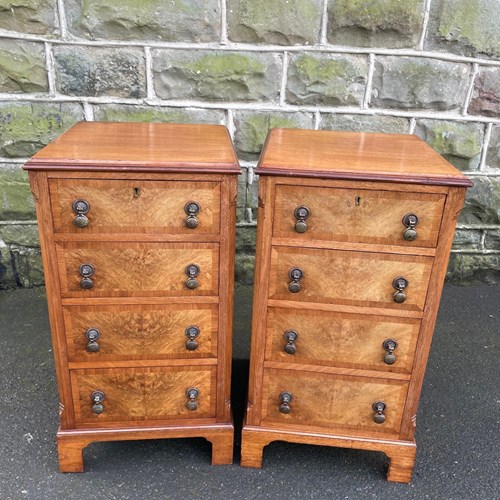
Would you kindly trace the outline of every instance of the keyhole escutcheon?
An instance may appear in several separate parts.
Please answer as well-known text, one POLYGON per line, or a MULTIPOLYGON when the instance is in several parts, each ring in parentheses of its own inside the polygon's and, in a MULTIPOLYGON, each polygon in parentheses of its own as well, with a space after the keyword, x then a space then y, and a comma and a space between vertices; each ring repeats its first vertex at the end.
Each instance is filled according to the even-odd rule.
POLYGON ((361 202, 361 198, 360 196, 356 196, 355 201, 356 206, 360 206, 361 202))
POLYGON ((133 194, 134 198, 138 198, 139 197, 141 192, 139 187, 134 187, 133 190, 133 194))

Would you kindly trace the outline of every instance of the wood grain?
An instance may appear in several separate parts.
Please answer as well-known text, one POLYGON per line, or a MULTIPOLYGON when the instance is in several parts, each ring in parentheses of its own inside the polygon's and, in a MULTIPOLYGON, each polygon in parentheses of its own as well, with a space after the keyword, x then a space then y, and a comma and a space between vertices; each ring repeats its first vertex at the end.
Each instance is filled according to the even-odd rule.
POLYGON ((367 307, 384 307, 400 310, 423 310, 433 259, 429 257, 341 251, 287 247, 275 247, 272 251, 272 257, 269 295, 272 299, 353 305, 361 305, 367 307), (408 300, 399 304, 394 302, 393 297, 395 290, 392 285, 393 280, 401 275, 410 282, 406 290, 408 300), (305 273, 301 281, 302 289, 297 293, 289 293, 288 286, 290 280, 288 276, 289 269, 298 267, 305 273))
POLYGON ((68 359, 72 361, 88 361, 95 362, 129 360, 154 360, 180 358, 185 359, 196 359, 202 357, 217 357, 218 306, 214 305, 169 304, 167 305, 143 305, 127 306, 119 305, 97 306, 67 306, 63 308, 65 322, 68 359), (96 328, 100 331, 99 352, 87 352, 88 341, 85 334, 88 328, 96 328), (191 351, 186 348, 186 328, 193 325, 199 327, 200 333, 196 339, 198 343, 198 349, 191 351))
POLYGON ((50 192, 55 231, 82 235, 128 233, 153 234, 178 234, 188 236, 219 233, 220 223, 220 183, 214 182, 126 180, 62 179, 50 179, 50 192), (90 209, 86 215, 89 220, 88 226, 82 229, 74 225, 75 213, 72 208, 72 202, 81 198, 89 203, 90 209), (187 216, 184 210, 185 205, 193 200, 202 207, 197 217, 199 224, 194 230, 185 226, 187 216))
POLYGON ((266 360, 303 365, 322 365, 400 373, 411 373, 414 355, 420 324, 419 320, 370 315, 356 315, 314 310, 306 310, 295 308, 277 308, 269 307, 268 314, 266 341, 266 360), (384 362, 385 351, 381 345, 387 339, 393 339, 399 344, 395 351, 396 361, 392 366, 384 362), (298 334, 295 354, 287 354, 284 349, 287 343, 283 334, 288 330, 295 330, 298 334))
POLYGON ((219 275, 218 271, 219 259, 219 249, 218 244, 163 243, 115 242, 62 242, 57 244, 57 251, 61 284, 61 293, 63 297, 109 297, 132 296, 186 296, 217 295, 219 275), (95 267, 94 286, 89 290, 82 290, 80 286, 81 277, 78 270, 82 263, 90 263, 95 267), (187 278, 185 267, 194 263, 200 267, 200 274, 197 278, 200 286, 192 291, 185 286, 187 278))
POLYGON ((71 375, 76 423, 92 423, 93 427, 105 426, 112 422, 145 422, 173 419, 190 419, 215 417, 215 398, 213 394, 216 372, 216 367, 165 367, 161 368, 145 368, 72 370, 71 375), (91 393, 97 390, 103 391, 106 397, 104 403, 105 411, 99 415, 92 412, 91 393), (197 399, 199 406, 197 410, 191 412, 186 406, 187 401, 186 390, 193 387, 201 392, 197 399))
POLYGON ((382 244, 387 245, 400 245, 406 247, 436 247, 437 238, 445 199, 444 195, 421 193, 407 193, 395 191, 369 190, 352 188, 348 189, 283 185, 276 185, 275 214, 273 236, 284 238, 296 238, 298 244, 303 241, 326 240, 382 244), (415 241, 406 241, 403 236, 405 227, 402 223, 403 216, 409 213, 417 214, 419 222, 416 228, 418 236, 415 241), (297 233, 294 228, 296 221, 294 212, 297 206, 306 206, 311 212, 306 221, 308 226, 306 233, 297 233))
POLYGON ((443 158, 421 139, 413 135, 382 134, 292 129, 272 129, 269 134, 256 172, 260 175, 316 177, 327 178, 348 178, 352 180, 375 180, 411 183, 471 186, 472 184, 464 175, 443 158))
POLYGON ((398 435, 408 383, 394 380, 369 380, 362 378, 307 372, 290 374, 287 370, 270 369, 264 372, 263 398, 264 402, 262 422, 278 422, 282 425, 302 425, 367 431, 371 433, 381 433, 398 435), (382 424, 376 424, 373 420, 374 412, 371 405, 378 400, 386 403, 386 421, 382 424), (279 395, 284 391, 292 393, 293 398, 290 404, 292 411, 288 414, 284 414, 279 411, 280 402, 279 395))

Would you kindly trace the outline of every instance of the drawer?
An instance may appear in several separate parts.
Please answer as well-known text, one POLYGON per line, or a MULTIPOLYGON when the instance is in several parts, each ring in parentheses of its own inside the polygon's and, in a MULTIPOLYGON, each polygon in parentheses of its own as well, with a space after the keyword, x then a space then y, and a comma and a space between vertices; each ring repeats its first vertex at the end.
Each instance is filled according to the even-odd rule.
POLYGON ((128 242, 61 242, 56 245, 59 264, 61 291, 63 297, 108 297, 131 296, 201 296, 218 294, 218 278, 219 248, 217 243, 160 243, 128 242), (195 288, 189 289, 187 282, 189 278, 186 268, 194 264, 199 268, 199 274, 194 278, 199 285, 195 288), (83 288, 90 281, 84 281, 85 270, 93 270, 93 274, 88 279, 93 283, 91 288, 83 288), (80 266, 90 264, 93 268, 84 268, 80 273, 80 266))
POLYGON ((215 367, 162 367, 160 368, 144 368, 71 370, 70 374, 76 421, 81 424, 90 423, 94 426, 107 422, 142 422, 146 423, 157 420, 206 418, 215 416, 215 395, 216 371, 215 367), (97 390, 104 394, 102 413, 94 413, 92 394, 97 390), (193 410, 188 409, 187 404, 189 400, 186 390, 196 388, 199 394, 195 401, 198 407, 193 410))
POLYGON ((269 298, 305 302, 334 303, 339 304, 423 311, 433 259, 432 257, 362 252, 356 252, 276 246, 272 250, 272 265, 270 277, 269 298), (398 291, 393 286, 394 279, 403 277, 409 282, 404 291, 407 298, 403 303, 394 302, 394 294, 398 291), (302 270, 302 277, 298 283, 301 290, 293 294, 289 288, 291 281, 289 271, 295 268, 302 270))
POLYGON ((51 203, 55 232, 84 234, 123 233, 183 234, 187 235, 219 233, 220 221, 220 182, 121 180, 73 179, 51 179, 49 182, 51 203), (88 203, 89 211, 82 214, 89 220, 85 227, 79 227, 74 223, 78 212, 72 207, 75 200, 83 200, 88 203), (196 202, 200 208, 196 215, 197 227, 189 229, 186 225, 187 214, 185 209, 187 202, 196 202))
POLYGON ((138 305, 63 306, 68 357, 69 361, 104 361, 162 359, 182 358, 189 359, 217 357, 218 304, 173 304, 151 305, 138 305), (98 337, 95 341, 96 330, 98 337))
POLYGON ((348 242, 359 242, 409 246, 432 247, 436 246, 439 229, 446 196, 442 194, 415 193, 391 191, 284 185, 277 184, 276 189, 273 236, 285 238, 296 238, 300 241, 305 240, 328 240, 348 242), (406 241, 403 235, 406 228, 403 224, 403 217, 407 214, 416 214, 419 220, 415 228, 418 237, 412 241, 406 241), (295 216, 295 209, 300 206, 306 206, 310 212, 305 221, 307 228, 303 234, 295 231, 295 225, 298 220, 295 216))
POLYGON ((414 319, 372 315, 357 315, 326 311, 270 307, 268 311, 265 360, 299 364, 334 366, 357 369, 407 373, 411 373, 420 324, 420 320, 414 319), (392 345, 384 346, 386 341, 395 341, 396 348, 391 350, 392 345))
POLYGON ((398 434, 401 422, 407 390, 407 382, 396 380, 380 380, 361 377, 343 376, 312 372, 299 372, 287 370, 269 369, 264 371, 263 410, 263 420, 280 424, 357 430, 388 434, 398 434), (375 423, 373 404, 377 402, 383 402, 386 406, 384 411, 385 419, 384 423, 375 423), (280 412, 281 400, 280 395, 284 392, 290 393, 292 398, 288 406, 291 411, 287 414, 280 412))

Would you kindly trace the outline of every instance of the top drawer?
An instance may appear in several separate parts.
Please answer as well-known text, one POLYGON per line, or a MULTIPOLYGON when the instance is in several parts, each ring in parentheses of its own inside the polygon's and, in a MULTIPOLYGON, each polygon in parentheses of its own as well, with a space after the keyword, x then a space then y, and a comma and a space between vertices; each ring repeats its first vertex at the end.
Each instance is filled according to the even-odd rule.
POLYGON ((183 234, 190 235, 219 233, 220 219, 220 182, 172 181, 71 179, 50 179, 49 186, 55 232, 65 233, 98 234, 128 233, 183 234), (200 209, 196 214, 196 205, 190 205, 194 210, 189 218, 187 205, 194 201, 200 209), (78 200, 83 200, 88 206, 88 212, 84 202, 78 207, 73 204, 78 200), (80 212, 79 221, 75 221, 80 212))
POLYGON ((445 199, 445 194, 417 193, 392 191, 287 185, 278 184, 276 188, 275 215, 273 233, 274 237, 353 242, 360 242, 393 245, 432 247, 436 245, 445 199), (413 240, 405 240, 404 233, 406 228, 402 220, 406 214, 414 214, 419 218, 415 228, 417 237, 413 240), (310 213, 300 221, 300 214, 296 214, 297 207, 306 207, 310 213), (304 233, 299 232, 305 229, 304 233))

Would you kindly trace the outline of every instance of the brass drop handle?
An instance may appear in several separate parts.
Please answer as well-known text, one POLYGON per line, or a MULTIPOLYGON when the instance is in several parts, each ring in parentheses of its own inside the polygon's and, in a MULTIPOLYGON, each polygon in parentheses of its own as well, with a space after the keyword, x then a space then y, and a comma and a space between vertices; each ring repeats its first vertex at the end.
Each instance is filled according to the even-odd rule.
POLYGON ((394 289, 397 289, 393 296, 394 302, 398 303, 402 303, 406 301, 407 297, 406 293, 403 291, 409 286, 409 282, 406 278, 402 277, 398 277, 394 279, 392 284, 394 289))
POLYGON ((284 347, 284 351, 288 354, 292 355, 296 353, 296 347, 295 342, 298 338, 298 333, 293 330, 289 330, 284 333, 285 340, 287 341, 287 342, 284 347))
POLYGON ((415 231, 415 226, 418 224, 419 220, 418 216, 409 212, 408 214, 405 214, 402 220, 403 225, 407 228, 403 234, 404 239, 408 241, 414 241, 418 235, 416 229, 415 231))
POLYGON ((199 394, 199 390, 196 388, 190 388, 186 390, 186 395, 188 399, 186 406, 190 411, 194 411, 198 409, 199 405, 197 401, 195 400, 198 398, 199 394))
POLYGON ((89 220, 86 215, 90 209, 90 204, 85 200, 81 199, 73 200, 72 208, 76 215, 74 221, 73 221, 76 226, 80 228, 84 228, 88 226, 89 220))
POLYGON ((295 227, 295 231, 299 233, 303 233, 307 231, 308 227, 306 220, 310 215, 310 211, 308 207, 302 205, 295 208, 294 215, 296 219, 295 227))
POLYGON ((94 285, 94 281, 90 278, 95 274, 95 270, 94 266, 88 263, 84 263, 79 266, 79 274, 83 277, 80 281, 80 285, 82 289, 91 289, 94 285))
POLYGON ((384 402, 380 401, 376 401, 378 402, 373 403, 372 407, 375 412, 375 414, 373 417, 374 422, 378 424, 382 424, 385 422, 386 418, 384 411, 386 410, 387 406, 384 402))
POLYGON ((96 328, 91 327, 87 329, 85 334, 88 341, 86 348, 88 352, 95 352, 99 351, 100 347, 100 346, 97 342, 97 341, 100 337, 100 331, 96 328))
POLYGON ((290 268, 288 275, 290 280, 291 280, 288 286, 289 291, 292 293, 297 293, 301 290, 301 286, 300 282, 303 277, 303 272, 301 269, 297 268, 292 268, 291 270, 290 268))
POLYGON ((198 220, 197 215, 201 209, 200 204, 194 201, 190 201, 185 205, 184 210, 187 215, 185 222, 186 227, 191 229, 195 229, 199 224, 198 220))
POLYGON ((394 352, 398 345, 396 341, 392 339, 385 339, 382 345, 383 349, 387 351, 384 357, 384 361, 387 365, 391 365, 395 363, 397 358, 394 352))
POLYGON ((185 331, 185 335, 189 338, 186 342, 186 349, 192 351, 197 349, 198 347, 198 343, 195 339, 199 336, 200 332, 199 328, 196 326, 192 325, 192 326, 187 327, 185 331))
POLYGON ((196 289, 199 285, 199 281, 195 278, 199 275, 200 271, 200 267, 195 264, 191 264, 185 267, 185 273, 188 277, 188 278, 185 283, 186 287, 189 289, 196 289))
POLYGON ((105 408, 103 404, 102 403, 105 399, 105 395, 103 391, 97 390, 93 392, 92 392, 91 396, 92 406, 92 412, 96 414, 101 414, 103 413, 105 408))
POLYGON ((290 408, 290 403, 293 399, 293 395, 289 392, 281 392, 279 396, 280 401, 281 403, 279 407, 279 411, 284 414, 289 414, 292 410, 291 406, 290 408))

